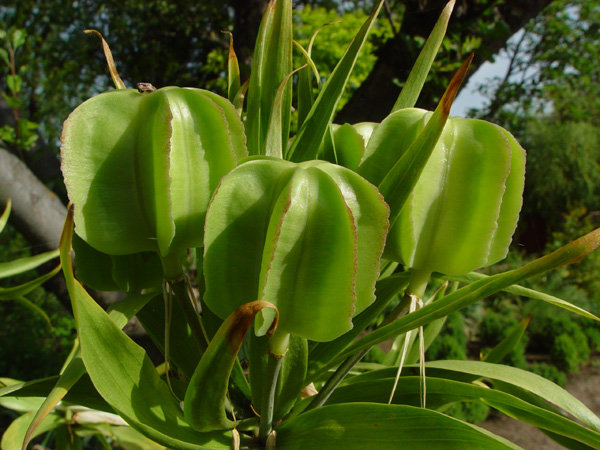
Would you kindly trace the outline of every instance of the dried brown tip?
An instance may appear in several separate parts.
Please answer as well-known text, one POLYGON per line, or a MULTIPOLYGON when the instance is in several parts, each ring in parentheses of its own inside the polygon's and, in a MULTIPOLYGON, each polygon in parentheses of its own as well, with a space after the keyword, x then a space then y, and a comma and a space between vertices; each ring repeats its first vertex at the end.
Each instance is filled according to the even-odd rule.
POLYGON ((224 33, 228 35, 229 37, 229 49, 228 58, 231 62, 231 60, 236 60, 237 58, 234 50, 233 41, 233 35, 231 32, 227 31, 221 31, 224 33))
POLYGON ((448 116, 450 112, 451 107, 459 89, 464 79, 474 56, 472 52, 455 74, 452 79, 443 96, 440 103, 442 107, 442 115, 448 116))
POLYGON ((84 30, 84 33, 89 34, 94 34, 101 39, 105 56, 111 77, 115 85, 116 89, 125 89, 125 85, 119 75, 109 46, 103 37, 101 33, 96 30, 84 30))

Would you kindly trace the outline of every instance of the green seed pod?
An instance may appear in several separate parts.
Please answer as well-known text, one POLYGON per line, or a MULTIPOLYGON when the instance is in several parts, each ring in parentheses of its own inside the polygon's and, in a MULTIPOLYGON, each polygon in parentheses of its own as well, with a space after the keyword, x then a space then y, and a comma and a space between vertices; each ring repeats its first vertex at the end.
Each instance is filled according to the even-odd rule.
MULTIPOLYGON (((490 123, 472 119, 450 118, 416 185, 389 234, 384 256, 423 273, 439 272, 449 275, 459 275, 493 264, 506 256, 517 222, 522 202, 525 166, 525 152, 512 135, 500 127, 490 123)), ((427 111, 411 109, 397 112, 396 123, 406 125, 406 132, 396 127, 396 134, 401 137, 400 153, 405 151, 429 118, 427 111)), ((389 161, 376 157, 377 140, 383 141, 392 130, 382 124, 373 135, 366 150, 369 154, 363 163, 361 173, 386 173, 385 168, 399 158, 398 152, 391 160, 389 153, 385 156, 389 161)))
POLYGON ((204 218, 209 201, 222 176, 236 166, 238 160, 247 155, 243 126, 233 107, 227 100, 209 92, 197 89, 168 87, 151 92, 124 89, 105 92, 83 103, 66 119, 62 136, 62 168, 69 197, 75 208, 75 221, 77 234, 94 248, 109 255, 131 254, 146 251, 158 252, 163 260, 188 248, 202 246, 204 218))
POLYGON ((206 288, 204 300, 209 308, 221 318, 225 318, 240 305, 256 299, 266 300, 276 305, 279 311, 278 333, 290 333, 317 341, 331 340, 352 328, 352 317, 374 301, 374 285, 379 273, 379 263, 388 225, 388 209, 377 189, 351 170, 322 161, 311 161, 298 164, 276 159, 255 159, 240 165, 223 179, 213 198, 206 217, 204 269, 206 288))

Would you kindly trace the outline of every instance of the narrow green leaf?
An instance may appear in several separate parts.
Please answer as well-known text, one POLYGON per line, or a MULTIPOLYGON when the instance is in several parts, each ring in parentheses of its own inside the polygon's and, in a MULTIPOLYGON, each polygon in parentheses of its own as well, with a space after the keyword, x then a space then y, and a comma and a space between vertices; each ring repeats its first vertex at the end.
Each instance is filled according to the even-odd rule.
POLYGON ((21 285, 16 286, 7 288, 0 287, 0 300, 8 300, 12 299, 26 295, 38 287, 57 274, 60 270, 61 266, 60 265, 51 271, 35 279, 25 283, 21 285))
POLYGON ((111 435, 118 444, 121 447, 125 450, 166 450, 164 447, 148 439, 131 427, 111 427, 111 435))
POLYGON ((63 268, 77 323, 81 347, 81 355, 87 371, 97 390, 122 418, 139 431, 154 441, 170 448, 177 449, 229 448, 231 439, 226 433, 198 433, 186 424, 178 402, 172 395, 166 383, 162 380, 145 351, 126 336, 74 278, 70 255, 73 230, 73 208, 70 206, 61 239, 60 251, 63 268))
POLYGON ((3 231, 8 221, 8 219, 10 215, 12 203, 10 198, 8 198, 5 208, 1 216, 0 217, 0 233, 3 231))
MULTIPOLYGON (((271 0, 264 13, 255 47, 248 94, 248 106, 246 122, 246 127, 248 135, 248 150, 250 155, 256 155, 265 154, 265 145, 268 127, 273 110, 274 101, 281 83, 292 70, 292 0, 271 0)), ((281 142, 287 145, 289 130, 292 94, 291 90, 292 86, 288 84, 282 97, 281 142)))
POLYGON ((51 322, 49 317, 44 310, 39 307, 29 300, 24 297, 17 297, 13 299, 13 300, 19 303, 32 311, 36 314, 42 317, 47 323, 50 329, 52 327, 51 322))
POLYGON ((287 147, 287 138, 284 142, 282 139, 282 131, 284 117, 285 115, 282 109, 289 81, 293 74, 305 67, 303 66, 294 70, 284 78, 277 90, 267 130, 267 133, 265 143, 265 155, 281 159, 283 158, 283 149, 287 147))
POLYGON ((59 250, 52 251, 29 257, 21 258, 13 261, 5 262, 0 262, 0 279, 10 277, 36 268, 48 261, 56 258, 59 254, 59 250))
POLYGON ((509 353, 513 350, 516 345, 521 339, 531 319, 531 313, 510 330, 507 336, 484 356, 482 360, 491 363, 498 363, 509 353))
POLYGON ((377 330, 349 346, 344 352, 328 364, 323 371, 354 353, 370 347, 400 334, 424 325, 461 309, 485 297, 493 294, 514 284, 560 266, 573 263, 578 261, 600 246, 600 228, 553 252, 518 269, 499 274, 477 281, 454 292, 434 303, 399 319, 393 323, 377 330))
POLYGON ((86 371, 80 356, 76 356, 64 370, 55 386, 37 411, 26 431, 22 446, 22 450, 26 450, 29 443, 36 434, 37 430, 46 419, 49 414, 64 397, 67 393, 81 377, 86 371))
MULTIPOLYGON (((600 448, 600 433, 588 429, 556 412, 539 407, 512 395, 484 386, 480 386, 469 383, 431 377, 427 378, 427 403, 429 408, 436 409, 453 403, 465 401, 482 401, 514 418, 542 429, 585 442, 595 448, 600 448)), ((383 403, 387 402, 394 382, 393 378, 381 379, 356 383, 338 388, 329 399, 327 404, 334 404, 352 402, 374 402, 383 403)), ((393 404, 404 404, 414 406, 418 406, 420 402, 420 381, 418 377, 403 377, 396 390, 393 400, 393 404)), ((392 373, 389 369, 385 373, 392 373)))
MULTIPOLYGON (((517 285, 514 285, 502 290, 507 292, 538 300, 541 300, 593 320, 600 321, 600 318, 589 312, 567 301, 545 293, 517 285)), ((490 276, 476 272, 472 272, 468 274, 460 276, 443 276, 447 279, 464 283, 472 283, 472 282, 488 278, 490 276)))
POLYGON ((409 406, 362 403, 339 404, 312 410, 284 423, 277 428, 277 450, 292 450, 309 449, 382 450, 398 449, 425 450, 437 449, 452 450, 490 450, 521 449, 518 446, 485 430, 434 411, 409 406))
MULTIPOLYGON (((100 396, 91 382, 88 375, 86 373, 64 397, 64 401, 68 403, 108 412, 115 412, 100 396)), ((40 405, 44 398, 48 397, 60 378, 59 376, 52 377, 14 384, 0 389, 0 397, 11 398, 20 398, 31 397, 40 399, 40 405)))
MULTIPOLYGON (((186 421, 194 428, 198 430, 209 431, 234 428, 234 424, 225 414, 225 403, 227 396, 228 381, 240 348, 246 333, 258 313, 265 308, 272 308, 276 310, 275 306, 268 302, 258 300, 243 305, 234 311, 225 321, 211 341, 190 381, 184 400, 184 411, 186 421)), ((269 332, 274 332, 277 326, 277 317, 269 327, 269 332)))
POLYGON ((240 72, 238 60, 234 50, 233 43, 233 34, 225 30, 224 33, 228 34, 229 38, 228 65, 228 98, 233 104, 235 99, 236 95, 240 89, 241 85, 240 76, 240 72))
MULTIPOLYGON (((0 406, 4 408, 23 413, 25 412, 36 411, 41 405, 43 401, 43 397, 0 396, 0 406)), ((2 385, 6 382, 13 386, 21 384, 18 381, 4 378, 5 379, 1 379, 2 385)))
POLYGON ((434 361, 427 364, 427 368, 434 368, 470 374, 495 380, 499 380, 524 389, 542 398, 567 412, 580 421, 596 431, 600 431, 600 419, 581 402, 566 391, 550 381, 533 373, 513 367, 476 361, 434 361))
POLYGON ((374 21, 383 3, 381 0, 353 40, 350 45, 325 84, 294 140, 285 158, 297 162, 316 158, 321 143, 329 126, 332 122, 336 107, 342 95, 360 51, 364 44, 374 21))
POLYGON ((429 73, 434 60, 442 43, 455 2, 455 0, 450 0, 441 14, 418 57, 392 109, 392 112, 405 108, 410 108, 414 107, 429 73))
MULTIPOLYGON (((312 71, 314 74, 317 81, 317 85, 320 85, 320 78, 318 70, 315 64, 310 55, 309 51, 305 50, 298 42, 294 40, 293 43, 296 47, 301 53, 303 57, 303 64, 298 70, 303 69, 307 69, 309 74, 312 71)), ((309 90, 312 92, 312 89, 309 90)))
MULTIPOLYGON (((2 436, 0 447, 1 450, 21 450, 24 437, 29 424, 33 418, 33 412, 29 412, 15 419, 8 427, 2 436)), ((56 414, 51 414, 45 419, 37 429, 35 436, 39 435, 54 429, 64 423, 64 419, 56 414)))
POLYGON ((421 174, 423 169, 438 141, 448 118, 453 101, 471 63, 473 56, 472 54, 456 73, 452 79, 438 106, 426 125, 417 138, 386 175, 378 187, 390 207, 390 227, 392 227, 421 174))
POLYGON ((248 88, 249 84, 249 80, 246 80, 244 83, 236 93, 232 102, 237 113, 240 118, 242 115, 244 101, 248 88))
MULTIPOLYGON (((65 396, 81 378, 85 372, 85 368, 81 359, 78 342, 72 352, 76 355, 71 359, 62 372, 56 384, 53 388, 37 411, 35 416, 27 431, 23 445, 23 450, 25 450, 30 440, 32 439, 37 428, 47 416, 65 396)), ((108 313, 110 318, 119 328, 123 328, 132 317, 152 298, 159 294, 153 293, 148 294, 134 295, 128 297, 110 306, 108 313)))

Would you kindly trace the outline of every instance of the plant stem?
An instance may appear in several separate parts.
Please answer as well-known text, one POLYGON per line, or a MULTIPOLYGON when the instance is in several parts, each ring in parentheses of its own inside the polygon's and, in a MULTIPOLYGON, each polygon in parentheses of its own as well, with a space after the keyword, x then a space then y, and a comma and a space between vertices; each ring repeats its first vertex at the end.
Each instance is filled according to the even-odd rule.
POLYGON ((272 426, 274 409, 274 403, 278 377, 282 362, 284 356, 277 355, 277 356, 269 352, 268 361, 265 376, 265 383, 262 395, 261 404, 261 412, 259 428, 259 441, 264 444, 266 443, 268 437, 272 430, 272 426))
MULTIPOLYGON (((368 352, 371 348, 367 348, 349 357, 340 365, 314 398, 305 411, 318 408, 323 406, 333 392, 345 377, 352 369, 368 352)), ((410 296, 404 295, 400 302, 388 316, 384 320, 378 328, 388 325, 407 312, 411 301, 410 296)))
POLYGON ((203 328, 200 317, 196 311, 188 292, 186 277, 181 277, 177 280, 167 282, 173 293, 179 302, 182 308, 192 334, 196 341, 202 354, 206 351, 208 344, 208 339, 204 329, 203 328))
MULTIPOLYGON (((333 392, 345 377, 352 369, 368 352, 371 348, 367 348, 349 357, 342 363, 328 380, 305 410, 306 411, 323 406, 333 392)), ((378 328, 388 325, 405 314, 409 309, 411 302, 411 294, 418 295, 420 299, 424 294, 431 272, 425 271, 414 271, 411 275, 411 279, 410 284, 400 302, 384 320, 378 328)))

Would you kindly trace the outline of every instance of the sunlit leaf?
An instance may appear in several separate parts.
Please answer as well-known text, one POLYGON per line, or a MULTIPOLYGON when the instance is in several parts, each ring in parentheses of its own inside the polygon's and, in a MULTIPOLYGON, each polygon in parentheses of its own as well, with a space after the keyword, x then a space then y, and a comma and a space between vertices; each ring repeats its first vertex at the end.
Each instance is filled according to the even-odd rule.
POLYGON ((107 314, 87 293, 81 284, 74 279, 70 256, 73 227, 72 207, 70 208, 61 240, 61 259, 69 293, 72 300, 81 346, 81 354, 87 371, 97 390, 124 420, 154 441, 173 449, 229 448, 231 438, 225 433, 199 433, 192 429, 185 421, 178 402, 158 373, 144 350, 136 344, 117 327, 107 314))
POLYGON ((368 450, 389 450, 395 448, 409 448, 413 450, 429 450, 434 449, 455 450, 492 450, 521 449, 518 446, 483 429, 430 410, 407 406, 366 403, 351 403, 321 407, 296 417, 277 427, 277 450, 323 449, 368 450))
POLYGON ((0 216, 0 233, 3 231, 8 221, 8 219, 10 215, 12 203, 10 198, 8 198, 8 199, 3 212, 0 216))
MULTIPOLYGON (((248 329, 252 324, 255 317, 263 308, 276 309, 274 305, 268 302, 258 300, 241 306, 232 313, 225 321, 211 341, 191 379, 184 400, 184 411, 187 422, 195 429, 205 431, 228 429, 234 428, 234 423, 226 416, 225 407, 227 396, 228 381, 240 348, 248 329)), ((277 327, 277 317, 272 324, 267 324, 269 335, 273 333, 277 327)))
MULTIPOLYGON (((567 301, 546 293, 527 288, 518 285, 514 285, 502 290, 504 291, 530 298, 544 301, 548 303, 575 313, 584 317, 598 321, 600 321, 600 318, 589 312, 567 301)), ((468 274, 460 276, 445 276, 443 277, 452 280, 459 281, 465 283, 471 283, 475 281, 485 279, 490 276, 476 272, 472 272, 468 274)))
POLYGON ((336 107, 342 96, 359 53, 366 40, 372 25, 383 3, 381 0, 353 40, 320 92, 290 148, 285 158, 294 161, 302 161, 315 159, 322 141, 329 126, 332 122, 336 107))
POLYGON ((414 107, 429 73, 434 60, 442 43, 455 2, 455 0, 451 0, 445 7, 428 38, 403 87, 400 94, 393 107, 392 112, 405 108, 410 108, 414 107))
POLYGON ((59 256, 59 250, 55 250, 48 252, 39 254, 34 256, 21 258, 13 261, 5 262, 0 262, 0 278, 6 278, 34 269, 47 262, 59 256))

